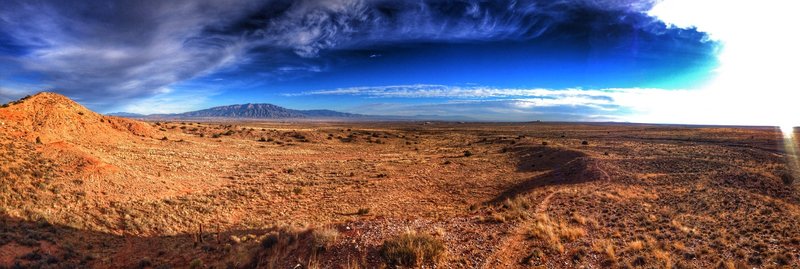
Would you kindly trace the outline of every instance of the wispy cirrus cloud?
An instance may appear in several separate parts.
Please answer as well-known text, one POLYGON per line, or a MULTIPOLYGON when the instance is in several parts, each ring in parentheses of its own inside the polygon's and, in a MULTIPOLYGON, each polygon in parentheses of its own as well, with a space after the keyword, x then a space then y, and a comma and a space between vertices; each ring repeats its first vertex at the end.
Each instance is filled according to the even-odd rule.
POLYGON ((215 96, 222 92, 215 89, 206 89, 190 91, 168 88, 162 88, 162 93, 154 95, 149 97, 136 100, 130 102, 120 109, 120 111, 142 114, 158 114, 177 113, 203 109, 207 107, 202 106, 215 96))
POLYGON ((533 117, 540 119, 547 119, 603 121, 607 120, 652 122, 652 118, 665 122, 673 122, 669 118, 682 118, 684 122, 690 122, 693 115, 697 113, 696 109, 686 110, 675 109, 680 104, 694 104, 694 100, 704 100, 703 91, 689 90, 672 90, 652 88, 566 89, 549 89, 501 88, 478 86, 456 86, 417 84, 415 85, 396 85, 372 87, 356 87, 311 91, 286 95, 291 96, 316 95, 338 95, 361 96, 375 99, 393 98, 423 99, 412 104, 394 103, 379 103, 352 108, 351 112, 366 113, 413 115, 417 114, 449 116, 460 115, 472 115, 481 120, 529 120, 533 117))
POLYGON ((103 106, 140 98, 162 94, 165 86, 207 73, 232 62, 242 51, 243 45, 235 39, 219 40, 199 35, 205 25, 239 13, 241 9, 212 1, 204 2, 155 1, 146 3, 128 2, 79 2, 11 1, 0 6, 0 32, 10 40, 5 43, 16 48, 5 56, 17 68, 10 70, 15 76, 32 77, 42 85, 53 85, 51 89, 85 101, 89 105, 103 106))
POLYGON ((357 87, 353 87, 311 91, 283 94, 287 96, 325 95, 338 95, 361 96, 376 98, 440 98, 473 99, 485 99, 494 100, 499 99, 512 100, 522 103, 528 107, 537 106, 582 105, 599 107, 624 105, 628 106, 635 105, 636 101, 644 95, 674 95, 686 91, 678 90, 669 90, 650 88, 620 88, 598 89, 585 89, 571 88, 567 89, 519 88, 501 88, 481 86, 457 86, 422 84, 400 85, 357 87))
POLYGON ((283 95, 290 96, 319 95, 341 95, 364 96, 384 98, 479 98, 516 97, 586 97, 588 98, 605 96, 612 92, 629 91, 643 91, 652 89, 609 89, 595 90, 571 89, 515 88, 502 88, 482 86, 456 86, 429 84, 413 84, 411 85, 369 86, 359 87, 352 87, 323 90, 309 91, 297 93, 288 93, 283 95))
POLYGON ((8 87, 0 87, 0 103, 5 103, 12 100, 16 99, 17 97, 25 94, 29 92, 34 89, 23 89, 8 87))
POLYGON ((532 121, 536 120, 553 121, 621 121, 621 117, 614 111, 606 111, 590 106, 584 106, 560 105, 531 107, 528 100, 463 100, 455 101, 412 103, 371 103, 351 108, 350 112, 378 115, 417 117, 421 119, 433 119, 477 121, 532 121))

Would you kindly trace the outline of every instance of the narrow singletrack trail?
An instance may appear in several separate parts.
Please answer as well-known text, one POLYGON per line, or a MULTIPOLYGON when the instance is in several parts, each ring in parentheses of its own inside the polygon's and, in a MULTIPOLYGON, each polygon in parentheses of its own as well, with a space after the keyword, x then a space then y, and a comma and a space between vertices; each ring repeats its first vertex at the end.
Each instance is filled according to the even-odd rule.
MULTIPOLYGON (((505 268, 524 267, 517 258, 527 256, 528 244, 526 241, 528 236, 526 232, 531 220, 524 220, 516 224, 516 225, 496 247, 494 253, 487 258, 481 268, 505 268)), ((555 195, 564 190, 554 190, 547 194, 537 206, 534 211, 537 214, 545 214, 550 205, 550 202, 555 195)))

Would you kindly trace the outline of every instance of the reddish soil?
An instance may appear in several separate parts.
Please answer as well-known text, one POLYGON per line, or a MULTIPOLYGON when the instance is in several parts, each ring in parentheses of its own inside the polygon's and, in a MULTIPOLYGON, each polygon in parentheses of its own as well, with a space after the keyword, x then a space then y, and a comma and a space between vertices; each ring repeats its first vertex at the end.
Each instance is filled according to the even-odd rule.
POLYGON ((615 124, 383 122, 366 123, 282 122, 143 122, 99 115, 60 95, 42 93, 0 109, 0 267, 131 268, 207 267, 212 268, 390 268, 380 250, 385 240, 410 231, 431 236, 446 247, 444 253, 417 265, 451 268, 604 268, 609 267, 686 268, 800 267, 800 196, 784 151, 787 140, 774 128, 711 128, 615 124))

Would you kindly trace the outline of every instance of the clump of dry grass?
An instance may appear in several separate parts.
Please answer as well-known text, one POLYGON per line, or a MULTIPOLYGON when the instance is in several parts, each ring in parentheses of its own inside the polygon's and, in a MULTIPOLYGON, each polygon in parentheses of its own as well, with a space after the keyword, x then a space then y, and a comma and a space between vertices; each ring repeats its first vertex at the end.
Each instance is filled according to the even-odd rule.
POLYGON ((324 250, 328 248, 335 243, 339 236, 340 235, 338 230, 334 228, 320 228, 318 229, 314 229, 311 233, 312 237, 312 241, 315 248, 324 250))
POLYGON ((643 241, 639 240, 635 240, 627 244, 627 249, 630 251, 640 251, 645 248, 645 244, 643 241))
POLYGON ((270 233, 266 235, 265 235, 263 239, 262 238, 260 243, 262 248, 267 249, 271 249, 279 243, 280 239, 279 233, 270 233))
POLYGON ((656 250, 653 250, 653 256, 654 256, 656 260, 660 262, 660 267, 668 269, 672 268, 673 264, 672 260, 670 256, 670 253, 666 251, 658 249, 654 249, 656 250))
POLYGON ((306 252, 300 249, 311 250, 305 253, 311 253, 303 259, 307 261, 306 267, 313 268, 317 262, 316 249, 311 243, 315 241, 314 230, 294 227, 280 227, 261 236, 253 238, 259 242, 259 247, 249 254, 243 254, 250 257, 250 261, 244 268, 275 268, 291 256, 306 252))
POLYGON ((613 262, 617 260, 615 249, 612 241, 608 240, 598 240, 594 242, 593 241, 592 248, 595 252, 603 254, 607 260, 613 262))
POLYGON ((534 223, 528 232, 529 237, 533 238, 537 238, 546 242, 552 250, 562 253, 564 250, 563 242, 571 242, 576 240, 581 237, 586 235, 585 228, 570 226, 566 223, 562 221, 553 221, 545 214, 536 214, 534 223))
POLYGON ((368 215, 370 213, 370 209, 368 208, 359 208, 356 213, 358 215, 368 215))
POLYGON ((380 252, 386 263, 391 265, 410 266, 417 266, 428 263, 436 264, 442 260, 446 250, 444 244, 438 239, 431 235, 414 232, 407 232, 386 240, 381 247, 380 252))
POLYGON ((303 190, 301 187, 294 187, 292 190, 292 192, 293 194, 298 195, 302 194, 303 190))
POLYGON ((680 221, 676 220, 673 219, 671 222, 672 226, 681 231, 685 233, 688 233, 693 234, 697 232, 698 231, 694 228, 689 227, 681 223, 680 221))
POLYGON ((490 220, 497 222, 502 222, 518 220, 526 220, 531 218, 533 213, 531 204, 529 198, 525 197, 517 197, 504 200, 501 204, 498 212, 493 212, 490 216, 490 220))
POLYGON ((195 259, 190 263, 189 268, 195 269, 196 268, 204 268, 202 260, 198 259, 195 259))
POLYGON ((588 220, 587 218, 582 216, 576 212, 573 212, 572 217, 573 218, 571 218, 573 222, 582 225, 586 225, 586 224, 588 220))

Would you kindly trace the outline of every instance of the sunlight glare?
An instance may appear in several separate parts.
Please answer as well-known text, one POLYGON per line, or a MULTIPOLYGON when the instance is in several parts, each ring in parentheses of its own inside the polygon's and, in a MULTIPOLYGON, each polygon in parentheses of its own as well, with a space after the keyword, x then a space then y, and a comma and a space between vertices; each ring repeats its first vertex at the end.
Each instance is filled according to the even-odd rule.
POLYGON ((793 138, 794 136, 794 126, 790 124, 784 124, 779 127, 782 133, 785 138, 793 138))
POLYGON ((680 27, 696 27, 700 31, 709 33, 711 39, 722 43, 719 59, 720 66, 715 71, 715 77, 709 83, 691 91, 684 99, 690 101, 683 105, 684 112, 672 117, 670 113, 675 110, 668 107, 652 112, 652 116, 661 116, 673 122, 775 126, 790 123, 797 126, 800 122, 794 115, 800 115, 800 107, 794 104, 795 98, 791 98, 796 84, 796 63, 800 61, 800 54, 796 48, 800 47, 800 39, 791 34, 800 23, 800 17, 794 14, 800 7, 800 2, 779 0, 748 1, 700 0, 666 0, 660 2, 648 13, 668 23, 680 27))

